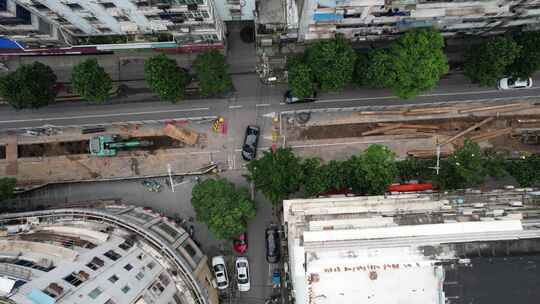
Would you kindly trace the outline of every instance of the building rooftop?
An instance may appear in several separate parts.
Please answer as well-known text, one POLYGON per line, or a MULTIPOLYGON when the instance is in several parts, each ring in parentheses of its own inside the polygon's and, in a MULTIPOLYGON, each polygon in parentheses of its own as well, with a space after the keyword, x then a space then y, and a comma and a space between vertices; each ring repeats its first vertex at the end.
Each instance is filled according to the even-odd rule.
POLYGON ((523 189, 501 192, 465 194, 460 196, 437 197, 437 195, 420 194, 356 197, 336 197, 312 199, 296 199, 284 201, 283 219, 286 225, 290 274, 296 303, 322 304, 331 303, 410 303, 446 303, 446 287, 445 274, 449 265, 469 264, 462 257, 491 246, 492 242, 540 241, 540 230, 539 209, 534 193, 523 189))
POLYGON ((205 257, 186 231, 164 217, 149 210, 127 206, 116 206, 97 209, 61 209, 2 215, 0 221, 3 235, 0 239, 0 295, 21 304, 73 303, 79 304, 100 303, 112 304, 117 303, 157 304, 182 303, 217 303, 217 293, 208 283, 212 278, 205 257))

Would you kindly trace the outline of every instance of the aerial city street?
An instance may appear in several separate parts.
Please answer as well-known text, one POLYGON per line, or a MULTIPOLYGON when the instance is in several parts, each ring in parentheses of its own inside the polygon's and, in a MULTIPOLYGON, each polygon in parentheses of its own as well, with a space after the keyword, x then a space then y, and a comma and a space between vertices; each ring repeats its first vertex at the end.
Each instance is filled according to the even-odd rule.
POLYGON ((536 0, 431 1, 415 0, 0 0, 0 304, 508 304, 537 304, 540 297, 540 2, 536 0))

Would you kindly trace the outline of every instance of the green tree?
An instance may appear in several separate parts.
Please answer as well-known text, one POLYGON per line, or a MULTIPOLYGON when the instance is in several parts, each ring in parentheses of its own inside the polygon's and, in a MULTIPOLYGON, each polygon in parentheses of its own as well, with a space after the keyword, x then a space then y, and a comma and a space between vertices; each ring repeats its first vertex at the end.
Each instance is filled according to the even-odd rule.
POLYGON ((57 78, 51 68, 39 62, 20 66, 14 71, 0 78, 0 94, 14 109, 33 108, 39 108, 54 102, 56 95, 55 86, 57 78))
POLYGON ((534 74, 536 71, 540 70, 540 32, 523 32, 518 35, 515 38, 516 43, 521 47, 521 51, 518 56, 513 63, 509 68, 509 72, 512 76, 523 78, 527 78, 534 74))
POLYGON ((524 187, 537 186, 540 182, 540 155, 536 154, 533 154, 521 160, 516 160, 507 162, 506 168, 510 175, 516 179, 520 186, 524 187))
POLYGON ((518 58, 521 47, 514 41, 510 38, 504 37, 494 37, 470 48, 466 55, 465 62, 464 73, 473 83, 477 83, 483 86, 496 86, 497 80, 505 76, 508 69, 513 62, 518 58))
POLYGON ((0 178, 0 201, 13 198, 15 197, 14 191, 16 186, 16 180, 15 178, 11 178, 3 177, 5 178, 0 178))
POLYGON ((112 79, 98 63, 94 57, 81 62, 74 67, 72 73, 72 84, 74 91, 85 99, 91 101, 98 101, 102 102, 107 100, 109 98, 109 94, 112 88, 112 79))
POLYGON ((357 156, 352 156, 350 160, 346 163, 350 171, 349 176, 349 185, 355 193, 373 195, 377 195, 385 193, 388 187, 395 179, 398 174, 395 161, 395 154, 385 146, 376 144, 372 144, 364 152, 357 156))
POLYGON ((256 213, 256 205, 249 197, 248 189, 242 188, 236 189, 233 184, 224 179, 221 178, 217 179, 208 179, 194 186, 192 192, 191 202, 196 213, 197 220, 206 224, 213 235, 218 239, 229 239, 246 231, 247 222, 255 217, 256 213))
POLYGON ((185 88, 190 79, 187 74, 183 69, 179 68, 175 60, 169 58, 163 54, 157 55, 147 59, 144 64, 144 72, 146 81, 152 91, 158 95, 163 100, 167 100, 173 102, 173 103, 181 100, 184 98, 185 88))
POLYGON ((292 95, 300 99, 313 96, 315 90, 315 86, 313 82, 312 72, 308 65, 302 63, 298 63, 290 66, 288 70, 288 80, 289 86, 292 92, 292 95))
POLYGON ((274 151, 265 151, 263 156, 259 159, 250 161, 247 166, 248 172, 247 179, 253 182, 256 188, 260 190, 273 204, 277 204, 288 197, 292 193, 298 191, 302 180, 302 169, 300 159, 296 157, 290 148, 279 148, 274 151))
POLYGON ((478 144, 471 140, 466 139, 463 146, 455 151, 445 160, 441 161, 441 169, 436 182, 441 189, 454 189, 472 187, 479 185, 484 182, 487 172, 485 169, 484 157, 478 144))
MULTIPOLYGON (((416 96, 420 93, 434 88, 442 75, 448 73, 448 64, 446 56, 443 51, 444 45, 444 40, 441 34, 434 29, 416 29, 407 32, 396 40, 391 46, 389 53, 392 73, 387 73, 390 78, 389 82, 390 86, 396 95, 402 98, 411 98, 416 96)), ((378 70, 385 71, 386 65, 381 62, 381 66, 378 70)))
POLYGON ((365 84, 375 88, 379 88, 390 87, 396 77, 393 68, 393 63, 392 58, 388 51, 383 49, 377 49, 369 52, 367 56, 368 63, 365 69, 365 84))
POLYGON ((211 50, 198 55, 193 64, 198 77, 200 91, 203 96, 211 96, 228 92, 232 89, 232 81, 230 76, 228 73, 228 66, 225 61, 225 57, 221 53, 216 50, 211 50))
POLYGON ((347 187, 347 177, 349 176, 349 172, 348 163, 343 161, 331 160, 327 164, 323 165, 321 169, 326 183, 326 190, 340 190, 347 187))
POLYGON ((351 82, 353 74, 355 61, 355 53, 347 40, 341 36, 337 36, 335 39, 316 42, 306 50, 306 62, 313 73, 315 81, 319 84, 322 91, 337 91, 343 89, 347 84, 351 82))
POLYGON ((304 192, 307 197, 314 197, 323 192, 327 190, 327 185, 325 177, 321 168, 321 160, 318 158, 307 158, 302 163, 302 183, 304 186, 304 192))
POLYGON ((413 157, 407 157, 406 159, 396 162, 398 174, 402 181, 415 180, 431 180, 433 177, 434 171, 433 167, 436 165, 436 161, 431 159, 420 159, 413 157))

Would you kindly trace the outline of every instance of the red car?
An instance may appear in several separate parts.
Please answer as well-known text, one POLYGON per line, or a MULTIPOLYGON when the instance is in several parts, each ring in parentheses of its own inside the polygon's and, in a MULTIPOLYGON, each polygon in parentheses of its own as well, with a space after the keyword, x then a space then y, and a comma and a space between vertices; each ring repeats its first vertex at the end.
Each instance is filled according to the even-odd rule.
POLYGON ((233 250, 240 254, 244 254, 247 250, 248 249, 247 234, 245 233, 240 234, 240 235, 233 239, 233 250))

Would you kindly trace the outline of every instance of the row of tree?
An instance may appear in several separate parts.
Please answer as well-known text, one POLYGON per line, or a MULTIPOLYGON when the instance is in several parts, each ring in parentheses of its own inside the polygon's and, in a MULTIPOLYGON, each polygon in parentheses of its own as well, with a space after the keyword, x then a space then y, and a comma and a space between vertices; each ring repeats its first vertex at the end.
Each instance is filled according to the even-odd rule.
MULTIPOLYGON (((0 94, 14 109, 35 108, 46 106, 54 101, 58 92, 56 81, 57 77, 51 68, 39 62, 26 65, 22 65, 14 71, 0 78, 0 94)), ((183 100, 186 87, 192 80, 193 76, 189 75, 188 71, 178 66, 177 62, 163 54, 159 54, 146 60, 144 65, 145 79, 150 89, 163 100, 174 102, 183 100)), ((73 69, 71 77, 72 91, 86 100, 91 101, 103 102, 109 99, 113 88, 113 81, 96 59, 90 58, 79 63, 73 69)), ((193 65, 198 83, 199 92, 203 96, 211 96, 226 93, 232 89, 232 80, 227 71, 228 67, 222 54, 215 49, 198 55, 193 65)))
POLYGON ((507 160, 506 155, 482 151, 476 142, 466 140, 463 146, 446 158, 440 160, 440 170, 439 175, 435 174, 436 159, 421 159, 409 158, 399 161, 395 161, 395 154, 383 145, 370 145, 365 151, 344 161, 331 161, 324 164, 319 158, 312 158, 302 159, 294 155, 290 148, 280 148, 275 151, 266 151, 260 159, 251 161, 247 166, 248 172, 247 179, 253 182, 256 188, 276 205, 293 193, 302 190, 307 197, 313 197, 329 191, 346 189, 358 195, 377 195, 385 193, 389 185, 395 182, 405 182, 413 179, 431 181, 441 190, 475 187, 484 183, 487 177, 499 178, 510 174, 521 186, 531 186, 540 183, 540 155, 533 155, 517 160, 507 160))
MULTIPOLYGON (((444 38, 434 29, 427 29, 415 29, 407 32, 391 43, 389 48, 368 50, 368 52, 355 52, 349 42, 344 38, 339 36, 332 40, 320 41, 312 45, 302 54, 289 58, 287 65, 289 86, 294 96, 301 98, 312 96, 316 90, 327 91, 339 91, 351 83, 376 88, 389 88, 400 98, 412 98, 435 87, 441 77, 449 71, 448 61, 444 51, 444 38)), ((478 45, 473 46, 466 52, 465 73, 473 82, 485 86, 494 86, 497 80, 505 76, 528 77, 540 69, 540 32, 523 32, 511 37, 501 36, 488 39, 478 45)))
POLYGON ((540 32, 521 32, 513 36, 506 36, 492 37, 469 49, 466 58, 464 69, 464 73, 472 82, 477 83, 483 86, 494 86, 498 80, 504 77, 509 76, 524 78, 530 77, 535 72, 540 70, 540 32))
POLYGON ((354 51, 350 43, 340 35, 331 40, 320 41, 308 47, 304 53, 289 60, 287 65, 288 71, 289 86, 294 96, 301 98, 311 96, 315 90, 328 91, 339 91, 352 82, 360 86, 368 86, 378 88, 391 88, 396 95, 402 98, 411 98, 434 87, 442 75, 448 73, 448 64, 446 56, 443 51, 444 45, 444 39, 435 29, 415 29, 406 33, 393 42, 388 49, 375 49, 365 53, 354 51))

